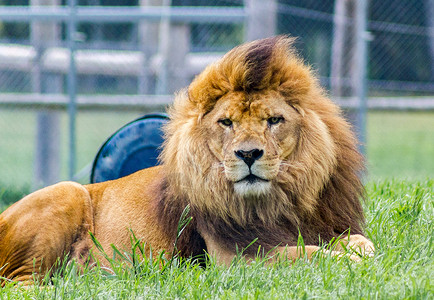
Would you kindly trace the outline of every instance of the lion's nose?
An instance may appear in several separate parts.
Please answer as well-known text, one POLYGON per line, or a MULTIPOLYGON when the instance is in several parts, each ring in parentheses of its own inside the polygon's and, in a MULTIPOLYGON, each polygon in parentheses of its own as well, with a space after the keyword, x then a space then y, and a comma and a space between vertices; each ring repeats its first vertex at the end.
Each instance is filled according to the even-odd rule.
POLYGON ((256 160, 260 159, 263 156, 264 152, 263 150, 255 149, 251 149, 253 150, 244 151, 246 150, 241 150, 235 151, 235 156, 240 159, 244 161, 248 166, 250 168, 256 160))

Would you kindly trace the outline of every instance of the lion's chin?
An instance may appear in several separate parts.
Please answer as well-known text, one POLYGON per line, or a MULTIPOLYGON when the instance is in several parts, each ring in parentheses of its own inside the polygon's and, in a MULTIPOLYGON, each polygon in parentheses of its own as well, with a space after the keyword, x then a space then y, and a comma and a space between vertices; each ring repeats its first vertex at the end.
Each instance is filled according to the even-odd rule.
POLYGON ((270 181, 258 180, 253 182, 248 180, 243 180, 238 182, 234 183, 234 189, 235 193, 243 197, 255 197, 267 194, 271 189, 271 183, 270 181))

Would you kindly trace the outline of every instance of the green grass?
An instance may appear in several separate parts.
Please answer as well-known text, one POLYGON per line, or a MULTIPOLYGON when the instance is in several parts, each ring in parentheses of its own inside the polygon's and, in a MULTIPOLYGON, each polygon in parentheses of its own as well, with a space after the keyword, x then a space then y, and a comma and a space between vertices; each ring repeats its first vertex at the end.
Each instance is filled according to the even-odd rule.
MULTIPOLYGON (((20 111, 0 111, 0 186, 15 187, 32 184, 37 121, 36 114, 30 111, 20 111)), ((118 128, 140 116, 140 113, 117 112, 80 112, 76 121, 77 126, 76 133, 77 139, 76 143, 77 147, 77 169, 79 170, 90 164, 97 153, 99 148, 109 136, 115 132, 118 128)), ((66 113, 59 113, 60 117, 60 125, 61 179, 63 180, 67 179, 68 153, 68 118, 66 113)), ((84 182, 88 181, 88 177, 85 177, 84 182)))
POLYGON ((434 180, 409 181, 401 180, 382 180, 367 183, 368 201, 364 204, 367 218, 367 233, 376 246, 377 250, 374 257, 364 259, 358 263, 352 262, 345 258, 317 257, 311 262, 302 259, 291 265, 286 261, 269 266, 260 261, 247 266, 243 260, 237 261, 229 267, 222 267, 210 262, 205 269, 188 261, 184 262, 174 261, 170 264, 161 257, 160 261, 167 263, 162 269, 158 263, 153 263, 148 260, 140 260, 132 264, 127 263, 128 259, 113 263, 111 270, 95 268, 79 273, 73 264, 65 268, 63 276, 56 275, 48 285, 37 285, 25 288, 8 285, 0 291, 0 299, 190 299, 378 299, 432 299, 434 292, 434 246, 433 242, 434 222, 434 180))
POLYGON ((434 178, 434 112, 371 112, 368 117, 367 134, 367 146, 368 168, 370 179, 388 178, 392 177, 397 178, 417 179, 434 178))

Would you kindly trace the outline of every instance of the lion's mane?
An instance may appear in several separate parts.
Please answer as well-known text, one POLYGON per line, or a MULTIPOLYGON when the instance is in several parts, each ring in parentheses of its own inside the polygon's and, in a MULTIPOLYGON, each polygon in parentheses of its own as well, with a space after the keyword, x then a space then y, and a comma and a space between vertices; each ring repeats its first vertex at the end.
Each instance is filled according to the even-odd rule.
POLYGON ((278 245, 295 245, 300 232, 306 244, 318 244, 320 240, 326 242, 350 229, 351 234, 361 233, 364 219, 360 201, 364 193, 360 177, 363 171, 363 160, 357 149, 357 141, 338 107, 329 100, 309 67, 304 64, 291 47, 293 40, 283 35, 241 45, 228 52, 223 58, 207 67, 188 87, 177 94, 173 105, 169 111, 171 120, 165 128, 166 140, 161 157, 166 178, 159 186, 161 198, 157 202, 156 208, 168 234, 175 236, 179 217, 186 204, 190 205, 193 219, 179 241, 178 248, 185 255, 200 254, 206 247, 200 232, 211 236, 223 246, 231 250, 244 248, 257 238, 256 242, 245 253, 255 253, 260 245, 265 252, 278 245), (273 183, 273 191, 266 197, 254 199, 245 199, 235 194, 232 184, 226 180, 218 161, 212 154, 206 142, 213 139, 201 121, 222 96, 232 91, 259 91, 268 89, 275 90, 285 97, 287 103, 303 113, 303 122, 299 131, 298 145, 288 160, 284 170, 273 183))

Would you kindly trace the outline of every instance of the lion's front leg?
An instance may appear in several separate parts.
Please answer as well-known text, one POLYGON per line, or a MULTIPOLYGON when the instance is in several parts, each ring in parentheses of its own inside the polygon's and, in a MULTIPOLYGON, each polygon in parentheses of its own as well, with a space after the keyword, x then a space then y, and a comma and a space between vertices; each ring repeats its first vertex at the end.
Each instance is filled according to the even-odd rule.
POLYGON ((313 246, 309 245, 304 247, 300 246, 294 246, 278 247, 275 251, 273 257, 277 259, 284 258, 294 261, 298 259, 303 257, 307 257, 310 260, 313 256, 313 255, 319 251, 323 251, 323 249, 317 246, 313 246))
POLYGON ((327 256, 329 255, 335 257, 341 257, 345 256, 354 261, 359 261, 362 259, 359 255, 342 251, 336 250, 329 250, 316 246, 309 245, 307 246, 294 246, 278 247, 274 253, 273 257, 273 261, 280 260, 278 259, 285 258, 294 261, 301 258, 305 257, 310 260, 311 260, 314 255, 323 255, 327 256))
MULTIPOLYGON (((279 261, 281 259, 288 259, 292 261, 305 257, 310 260, 311 260, 314 255, 330 255, 336 257, 341 257, 345 256, 354 261, 360 261, 362 256, 371 255, 375 249, 372 242, 360 234, 356 234, 339 240, 332 250, 321 247, 312 245, 300 246, 285 246, 277 247, 269 254, 272 263, 279 261)), ((218 264, 230 265, 236 255, 237 254, 224 248, 214 239, 210 236, 206 234, 202 234, 206 242, 208 253, 215 258, 218 264)), ((247 260, 254 259, 253 257, 246 257, 247 260)))
MULTIPOLYGON (((330 255, 336 257, 340 257, 345 256, 354 261, 360 261, 361 259, 360 255, 351 253, 345 252, 343 248, 332 250, 328 250, 318 246, 309 245, 305 246, 283 246, 275 248, 276 249, 269 254, 271 263, 275 263, 282 259, 288 259, 292 261, 305 257, 310 260, 311 260, 314 255, 330 255)), ((237 254, 224 248, 217 242, 213 239, 205 235, 205 241, 207 246, 208 254, 215 259, 217 263, 229 266, 237 254)), ((362 241, 361 237, 355 237, 355 238, 347 240, 347 245, 356 245, 356 241, 362 241)), ((245 257, 248 260, 254 259, 254 257, 245 257)), ((369 242, 371 241, 364 238, 369 242)))

